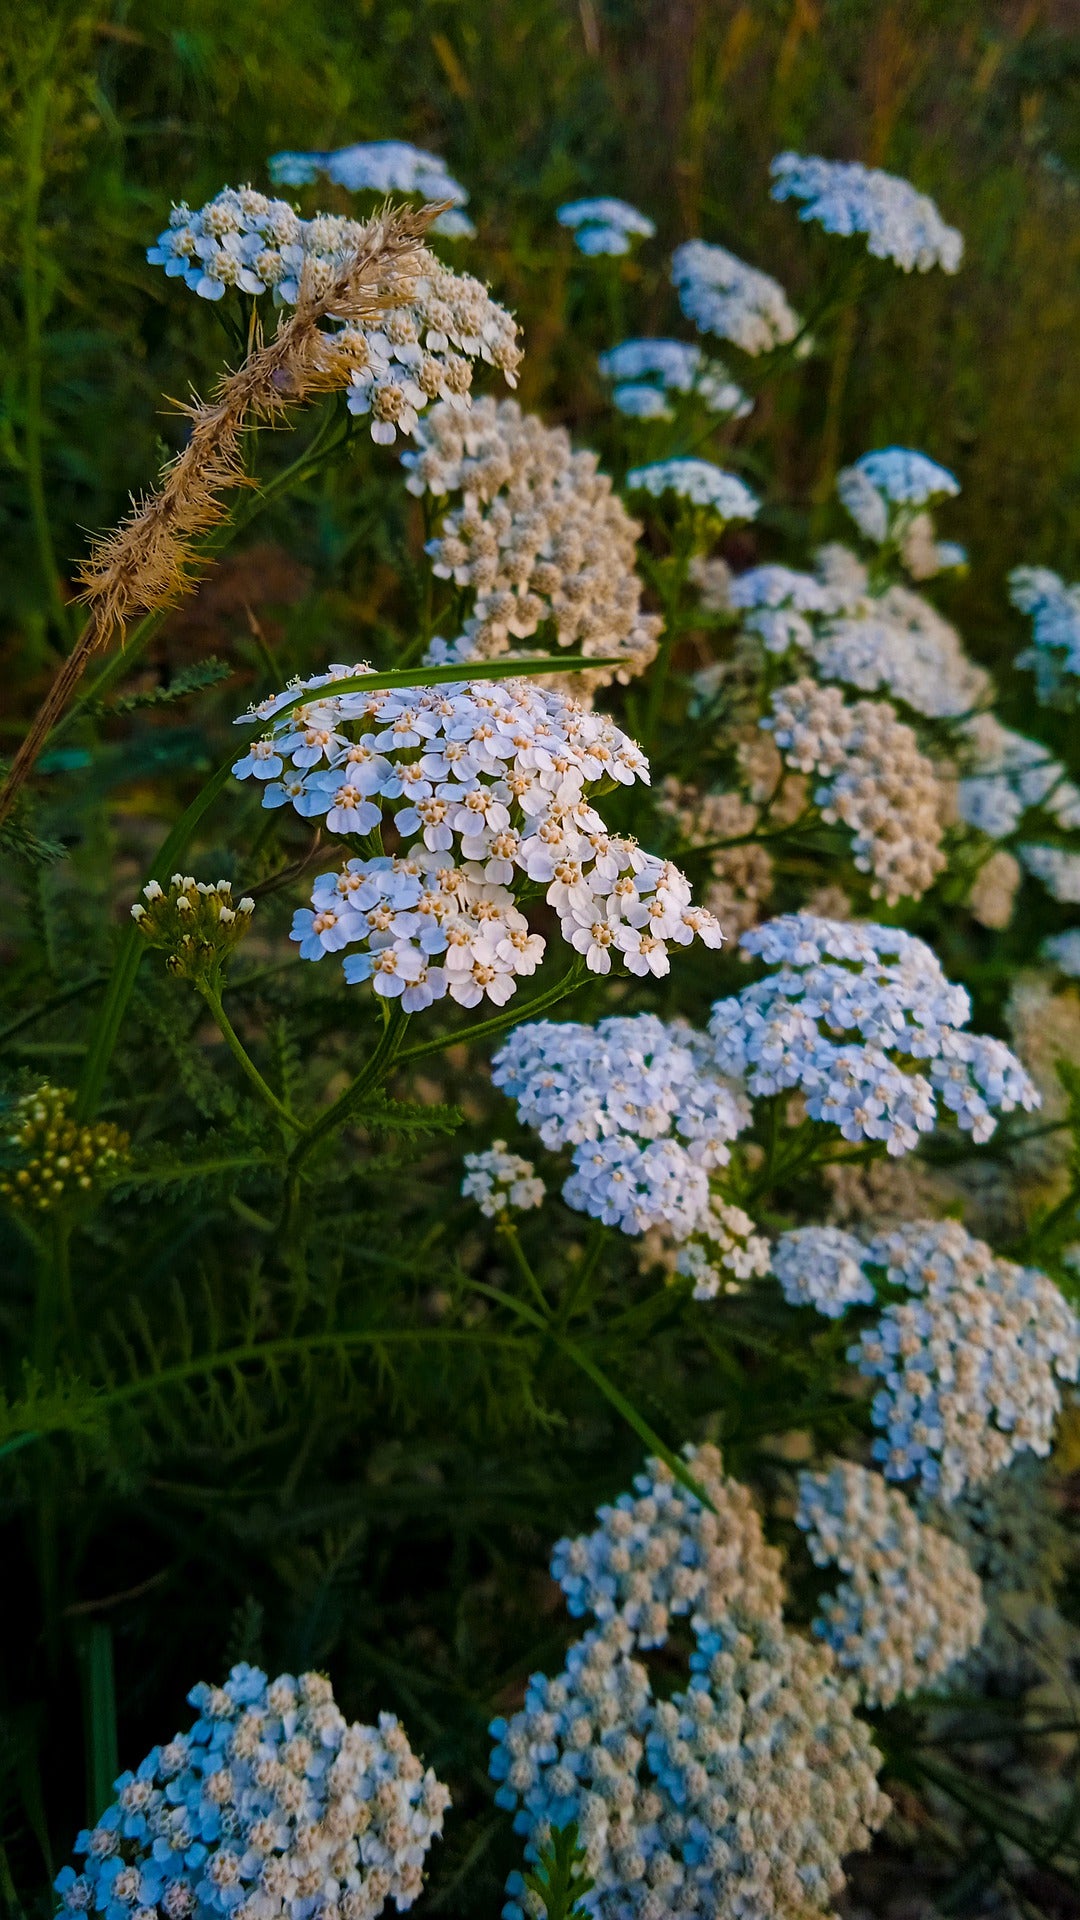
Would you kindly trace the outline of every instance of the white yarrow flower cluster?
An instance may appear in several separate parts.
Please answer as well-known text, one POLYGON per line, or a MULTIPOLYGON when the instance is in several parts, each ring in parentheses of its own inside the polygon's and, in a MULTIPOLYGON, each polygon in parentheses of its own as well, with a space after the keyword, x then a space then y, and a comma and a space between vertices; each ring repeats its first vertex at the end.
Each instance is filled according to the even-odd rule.
POLYGON ((681 457, 652 463, 632 469, 627 473, 625 485, 629 491, 643 491, 657 498, 670 494, 695 506, 710 509, 725 521, 744 521, 754 519, 759 509, 759 501, 738 477, 704 459, 681 457))
MULTIPOLYGON (((434 400, 455 408, 468 406, 475 360, 495 365, 513 387, 521 357, 516 324, 477 279, 451 272, 426 249, 419 248, 420 275, 392 286, 376 323, 346 325, 330 335, 336 353, 350 367, 347 404, 351 413, 370 416, 372 437, 378 444, 392 444, 398 432, 411 435, 421 412, 434 400)), ((203 297, 215 301, 232 288, 256 297, 271 291, 276 306, 296 304, 302 281, 316 292, 326 290, 370 230, 363 223, 322 213, 304 222, 289 205, 246 188, 227 188, 195 213, 185 205, 173 207, 169 226, 146 256, 203 297)))
POLYGON ((802 324, 778 282, 749 265, 719 245, 693 239, 678 246, 671 259, 671 275, 683 313, 702 331, 730 341, 754 356, 796 341, 802 324))
POLYGON ((578 250, 588 256, 618 256, 629 252, 635 240, 654 237, 656 226, 650 219, 624 200, 611 196, 582 199, 564 204, 557 209, 556 217, 560 225, 571 230, 578 250))
POLYGON ((1080 854, 1059 846, 1050 845, 1024 844, 1017 849, 1019 857, 1025 869, 1043 884, 1052 897, 1062 903, 1071 905, 1080 904, 1080 854))
POLYGON ((509 1151, 504 1140, 496 1140, 488 1150, 463 1156, 466 1175, 461 1184, 461 1196, 475 1200, 481 1213, 488 1219, 500 1219, 512 1213, 530 1210, 542 1205, 546 1192, 545 1183, 536 1173, 532 1162, 509 1151))
POLYGON ((937 266, 950 275, 960 268, 964 245, 961 233, 944 222, 934 202, 903 178, 855 162, 845 163, 788 152, 777 156, 771 164, 773 200, 795 199, 804 202, 798 218, 820 223, 827 232, 844 236, 866 234, 868 252, 876 258, 892 260, 906 272, 926 272, 937 266))
POLYGON ((476 598, 460 638, 434 641, 428 656, 435 663, 501 656, 550 620, 559 646, 578 648, 583 655, 619 660, 619 667, 584 671, 580 677, 590 689, 640 673, 655 656, 661 621, 641 610, 642 583, 635 571, 639 525, 632 520, 592 452, 574 450, 565 429, 548 427, 510 402, 483 400, 466 415, 446 406, 435 407, 417 431, 417 450, 404 454, 410 492, 438 496, 461 493, 461 505, 447 512, 428 548, 436 575, 473 590, 476 598))
POLYGON ((993 713, 983 712, 964 725, 962 736, 966 768, 957 788, 957 806, 960 817, 995 840, 1013 834, 1027 809, 1042 806, 1063 828, 1080 828, 1080 791, 1066 779, 1064 769, 1043 742, 1028 738, 1002 725, 993 713))
POLYGON ((1073 978, 1080 978, 1080 928, 1069 928, 1044 940, 1040 950, 1042 958, 1052 964, 1062 973, 1073 978))
POLYGON ((918 511, 939 500, 958 495, 960 488, 955 476, 922 453, 899 447, 890 447, 863 455, 850 467, 840 470, 835 485, 838 497, 865 536, 880 545, 890 538, 897 539, 910 527, 918 511))
MULTIPOLYGON (((711 1502, 712 1513, 658 1461, 650 1461, 633 1494, 600 1511, 598 1533, 558 1545, 553 1565, 576 1613, 594 1612, 601 1622, 572 1647, 561 1676, 532 1675, 523 1711, 492 1723, 497 1803, 513 1809, 530 1860, 555 1829, 576 1822, 595 1887, 587 1902, 597 1920, 701 1920, 724 1911, 788 1920, 827 1909, 843 1885, 842 1856, 867 1844, 889 1809, 875 1779, 880 1760, 826 1649, 812 1647, 783 1626, 778 1557, 766 1544, 746 1490, 724 1477, 715 1448, 685 1449, 687 1467, 711 1502), (696 1643, 688 1687, 658 1702, 635 1649, 666 1645, 672 1618, 688 1614, 696 1643)), ((507 1920, 537 1912, 519 1874, 510 1881, 507 1920)))
POLYGON ((871 893, 892 905, 901 897, 920 898, 947 864, 941 845, 943 826, 943 791, 932 763, 921 752, 913 730, 898 720, 890 704, 863 700, 847 707, 839 690, 805 677, 771 695, 772 717, 760 721, 782 750, 789 766, 821 777, 813 796, 825 822, 840 822, 851 831, 854 866, 872 877, 871 893))
POLYGON ((351 192, 371 191, 383 195, 398 193, 421 195, 427 202, 451 202, 450 207, 434 219, 431 230, 446 237, 471 237, 476 230, 462 210, 470 199, 467 190, 451 175, 441 157, 401 140, 383 140, 357 143, 333 151, 281 152, 272 156, 267 166, 274 184, 295 187, 311 184, 321 176, 351 192))
POLYGON ((923 1492, 950 1503, 964 1488, 988 1480, 1023 1450, 1047 1455, 1062 1402, 1060 1382, 1075 1382, 1080 1371, 1080 1323, 1058 1288, 1043 1273, 999 1258, 955 1221, 912 1223, 881 1235, 868 1246, 868 1264, 883 1271, 883 1282, 912 1296, 886 1306, 876 1324, 863 1332, 848 1354, 864 1374, 882 1383, 873 1399, 872 1418, 881 1432, 873 1451, 890 1480, 917 1479, 923 1492))
POLYGON ((433 1839, 441 1834, 450 1793, 414 1755, 399 1721, 382 1713, 377 1728, 347 1723, 335 1704, 329 1681, 315 1672, 269 1680, 259 1669, 239 1664, 221 1688, 200 1683, 187 1696, 199 1715, 189 1731, 153 1749, 139 1767, 116 1780, 117 1799, 75 1845, 87 1862, 79 1874, 66 1867, 56 1882, 64 1915, 104 1912, 107 1920, 203 1920, 215 1914, 248 1920, 374 1920, 390 1899, 399 1912, 411 1906, 422 1890, 424 1860, 433 1839))
POLYGON ((905 586, 893 585, 879 596, 867 600, 841 617, 825 620, 813 646, 814 666, 821 677, 846 683, 864 692, 885 691, 925 718, 952 719, 967 715, 988 697, 991 677, 967 657, 957 632, 922 595, 905 586))
POLYGON ((305 959, 358 946, 343 962, 347 981, 371 981, 377 994, 400 998, 405 1011, 421 1010, 445 994, 469 1008, 486 998, 502 1006, 542 959, 546 946, 515 903, 515 887, 539 882, 567 940, 595 972, 608 972, 617 957, 634 973, 662 975, 669 969, 668 944, 689 944, 696 936, 717 947, 723 936, 712 915, 692 904, 690 886, 676 867, 607 832, 588 795, 600 783, 648 780, 648 765, 639 749, 609 718, 586 711, 563 693, 521 681, 335 693, 334 682, 371 671, 337 666, 262 703, 237 724, 270 723, 232 770, 262 782, 264 807, 290 804, 304 818, 323 818, 332 835, 363 836, 389 817, 401 842, 398 855, 351 858, 340 872, 321 875, 312 891, 312 910, 297 911, 292 932, 305 959), (315 696, 281 713, 303 691, 315 696))
POLYGON ((804 1532, 813 1562, 819 1567, 834 1565, 846 1576, 834 1593, 823 1596, 813 1630, 835 1650, 840 1667, 855 1677, 863 1701, 870 1707, 888 1707, 901 1697, 938 1689, 952 1668, 979 1643, 987 1618, 980 1582, 962 1549, 942 1532, 920 1520, 903 1495, 887 1486, 881 1475, 850 1463, 836 1463, 828 1473, 800 1472, 796 1525, 804 1532))
POLYGON ((710 413, 743 419, 752 409, 753 402, 731 378, 721 362, 709 357, 695 344, 664 338, 627 339, 598 357, 600 376, 613 383, 613 402, 620 411, 637 418, 673 418, 665 396, 693 397, 710 413))
POLYGON ((774 563, 756 566, 731 579, 726 598, 729 606, 744 613, 743 628, 758 637, 767 652, 781 655, 793 646, 809 650, 814 642, 814 630, 806 616, 822 616, 839 611, 835 593, 817 576, 774 563))
POLYGON ((876 1290, 866 1271, 867 1254, 864 1244, 851 1233, 834 1226, 807 1226, 782 1233, 772 1248, 771 1269, 789 1306, 812 1305, 823 1316, 833 1319, 842 1317, 851 1305, 875 1303, 876 1290))
POLYGON ((971 1006, 965 990, 948 982, 928 945, 899 929, 793 913, 768 922, 741 937, 743 952, 760 956, 775 972, 714 1005, 710 1026, 717 1069, 742 1079, 755 1097, 801 1089, 810 1118, 835 1124, 845 1139, 882 1141, 893 1155, 907 1152, 937 1123, 939 1102, 976 1141, 988 1139, 996 1127, 995 1113, 1038 1106, 1038 1092, 1014 1055, 997 1039, 964 1032, 971 1006))
POLYGON ((493 1082, 516 1101, 519 1116, 552 1151, 571 1149, 574 1170, 562 1188, 568 1204, 634 1236, 662 1223, 680 1240, 707 1228, 710 1215, 709 1174, 730 1161, 730 1144, 750 1122, 750 1107, 716 1072, 708 1042, 689 1028, 669 1026, 652 1014, 608 1017, 592 1027, 573 1022, 538 1021, 519 1026, 493 1057, 493 1082))
POLYGON ((1075 679, 1080 676, 1080 583, 1066 584, 1059 575, 1046 567, 1018 567, 1009 574, 1010 597, 1015 607, 1033 617, 1032 646, 1017 656, 1017 665, 1035 670, 1037 696, 1041 703, 1050 704, 1075 698, 1075 679))

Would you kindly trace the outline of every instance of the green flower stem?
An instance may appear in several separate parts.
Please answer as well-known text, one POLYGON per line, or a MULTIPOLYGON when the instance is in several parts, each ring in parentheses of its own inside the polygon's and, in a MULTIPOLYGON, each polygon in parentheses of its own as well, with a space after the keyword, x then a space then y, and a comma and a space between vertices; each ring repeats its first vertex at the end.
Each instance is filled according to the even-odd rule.
POLYGON ((815 513, 815 527, 818 532, 836 476, 840 448, 843 407, 857 332, 859 300, 865 277, 865 262, 860 256, 853 264, 838 315, 821 438, 819 466, 811 497, 815 513))
POLYGON ((39 1243, 32 1350, 32 1366, 46 1380, 53 1375, 60 1318, 72 1318, 72 1300, 69 1249, 71 1225, 59 1211, 51 1217, 47 1233, 39 1243))
POLYGON ((550 1319, 551 1310, 543 1289, 525 1253, 516 1226, 507 1218, 498 1223, 497 1232, 509 1250, 519 1273, 537 1302, 540 1311, 546 1319, 550 1319))
MULTIPOLYGON (((44 473, 43 314, 39 257, 39 220, 41 195, 44 184, 44 146, 53 89, 47 68, 35 86, 28 116, 25 161, 26 184, 21 223, 20 274, 23 304, 25 349, 24 446, 28 495, 40 570, 55 627, 65 639, 69 635, 69 616, 55 557, 48 514, 44 473)), ((44 51, 46 62, 50 61, 60 32, 57 26, 50 35, 44 51)))
POLYGON ((310 1127, 303 1129, 290 1157, 289 1176, 294 1179, 311 1152, 326 1136, 337 1131, 348 1123, 350 1116, 366 1094, 388 1076, 394 1065, 410 1019, 396 1003, 385 1018, 382 1032, 369 1059, 360 1073, 343 1093, 310 1127))
POLYGON ((586 971, 582 960, 576 960, 565 974, 549 988, 517 1003, 516 996, 500 1014, 469 1027, 444 1034, 406 1049, 397 1060, 398 1066, 403 1068, 457 1044, 473 1044, 502 1032, 513 1025, 534 1018, 574 991, 584 980, 586 971))
POLYGON ((226 1015, 219 990, 208 982, 197 982, 197 988, 220 1031, 232 1055, 251 1084, 285 1130, 301 1134, 304 1130, 303 1123, 296 1118, 272 1090, 259 1071, 226 1015))
POLYGON ((557 1326, 560 1333, 564 1333, 569 1324, 581 1298, 585 1294, 595 1273, 608 1239, 609 1229, 599 1220, 593 1222, 588 1241, 572 1277, 561 1304, 557 1318, 557 1326))
MULTIPOLYGON (((122 938, 119 951, 93 1031, 78 1090, 76 1117, 81 1123, 89 1120, 97 1109, 108 1070, 143 955, 147 950, 146 943, 134 925, 130 925, 122 938)), ((200 822, 222 790, 231 773, 232 754, 209 779, 163 843, 149 876, 165 886, 187 848, 200 822)))
POLYGON ((546 1335, 559 1351, 590 1380, 637 1435, 669 1468, 676 1479, 690 1491, 709 1511, 715 1511, 708 1496, 689 1471, 685 1462, 669 1448, 628 1398, 577 1343, 567 1338, 553 1322, 503 1290, 475 1280, 466 1280, 470 1289, 502 1305, 546 1335))

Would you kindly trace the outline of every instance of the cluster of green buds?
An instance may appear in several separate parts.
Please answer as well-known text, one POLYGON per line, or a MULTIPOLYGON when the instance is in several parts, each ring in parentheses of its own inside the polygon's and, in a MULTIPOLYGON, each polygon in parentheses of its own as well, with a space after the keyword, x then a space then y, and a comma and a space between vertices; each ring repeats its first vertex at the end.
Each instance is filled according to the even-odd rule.
POLYGON ((128 1157, 129 1135, 108 1121, 82 1125, 72 1118, 71 1111, 76 1097, 74 1091, 45 1082, 34 1092, 20 1097, 9 1112, 2 1137, 4 1166, 0 1166, 0 1194, 14 1207, 40 1213, 86 1198, 113 1180, 128 1157))
POLYGON ((139 931, 153 947, 165 950, 167 969, 199 986, 217 983, 225 960, 250 928, 255 901, 246 895, 234 904, 230 882, 222 880, 212 885, 196 881, 192 876, 173 875, 167 891, 153 880, 142 890, 145 903, 135 903, 130 910, 139 931))

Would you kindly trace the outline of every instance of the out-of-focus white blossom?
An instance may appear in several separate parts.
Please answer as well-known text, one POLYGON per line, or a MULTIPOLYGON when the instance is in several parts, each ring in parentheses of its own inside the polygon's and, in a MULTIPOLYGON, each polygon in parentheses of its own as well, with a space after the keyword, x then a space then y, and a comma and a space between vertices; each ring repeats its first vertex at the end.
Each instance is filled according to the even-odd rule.
POLYGON ((927 272, 937 265, 950 275, 960 268, 964 245, 961 233, 944 222, 934 202, 903 178, 855 162, 845 163, 788 152, 778 155, 771 164, 773 200, 795 199, 804 202, 798 218, 820 223, 827 232, 844 236, 866 234, 868 252, 876 258, 892 260, 905 271, 927 272))
POLYGON ((545 1183, 536 1173, 532 1162, 509 1151, 504 1140, 496 1140, 488 1150, 463 1156, 466 1174, 461 1187, 462 1197, 475 1199, 480 1212, 488 1219, 498 1219, 511 1213, 530 1210, 542 1205, 546 1192, 545 1183))
POLYGON ((1000 930, 1008 926, 1012 918, 1017 894, 1022 878, 1022 868, 1011 852, 998 848, 980 867, 968 893, 967 904, 974 918, 982 925, 992 930, 1000 930))
POLYGON ((578 200, 558 207, 556 217, 559 224, 573 231, 575 244, 580 252, 589 256, 605 255, 616 256, 629 252, 634 240, 653 237, 656 230, 652 221, 628 203, 615 197, 598 197, 578 200))
POLYGON ((825 620, 813 646, 814 665, 821 678, 845 682, 863 692, 884 691, 928 718, 949 719, 966 715, 986 699, 991 687, 990 676, 968 658, 956 630, 920 594, 902 585, 892 585, 883 595, 867 600, 842 617, 825 620))
POLYGON ((417 449, 404 454, 410 492, 438 496, 461 494, 461 504, 447 511, 427 549, 436 575, 472 589, 476 597, 460 638, 434 641, 428 658, 437 663, 501 656, 550 620, 559 645, 626 664, 582 672, 583 692, 641 673, 654 657, 662 621, 641 611, 642 583, 635 570, 639 526, 630 516, 592 452, 574 450, 565 429, 548 427, 510 402, 480 401, 467 413, 437 405, 416 430, 417 449))
POLYGON ((1046 705, 1075 699, 1075 680, 1080 674, 1080 583, 1067 584, 1058 574, 1046 567, 1018 567, 1009 574, 1010 597, 1015 607, 1033 617, 1032 646, 1017 656, 1017 665, 1035 670, 1037 698, 1046 705))
POLYGON ((772 717, 762 720, 793 768, 823 776, 813 795, 825 822, 840 822, 850 829, 855 867, 871 876, 873 897, 884 896, 890 906, 903 896, 920 898, 947 864, 941 847, 944 796, 932 763, 920 752, 914 731, 899 721, 888 703, 861 701, 847 707, 839 690, 805 678, 771 695, 772 717))
POLYGON ((1045 939, 1040 950, 1042 957, 1053 965, 1062 973, 1074 978, 1080 978, 1080 928, 1071 928, 1045 939))
POLYGON ((979 1643, 987 1618, 980 1582, 962 1549, 936 1528, 920 1520, 902 1493, 888 1487, 881 1475, 850 1463, 836 1463, 828 1473, 800 1472, 797 1521, 817 1567, 834 1565, 846 1576, 834 1593, 822 1597, 813 1630, 835 1650, 841 1668, 855 1677, 863 1701, 871 1707, 892 1705, 898 1698, 939 1688, 952 1669, 979 1643))
POLYGON ((573 1022, 542 1021, 520 1025, 493 1057, 493 1082, 516 1101, 519 1116, 551 1150, 571 1148, 574 1170, 562 1189, 568 1204, 632 1235, 664 1223, 680 1241, 708 1228, 710 1213, 709 1173, 729 1163, 731 1142, 750 1122, 749 1104, 718 1075, 707 1039, 691 1029, 667 1025, 652 1014, 608 1017, 592 1027, 573 1022))
POLYGON ((643 402, 636 400, 627 404, 626 396, 653 393, 666 414, 665 395, 693 396, 710 413, 743 419, 752 409, 753 402, 731 378, 722 363, 707 356, 699 346, 671 338, 640 338, 627 340, 599 356, 598 368, 603 378, 615 383, 613 397, 619 410, 641 417, 660 417, 648 414, 643 402))
POLYGON ((738 477, 704 459, 681 457, 656 462, 630 470, 625 479, 629 491, 640 490, 658 498, 669 494, 697 506, 711 509, 726 521, 744 521, 754 519, 759 509, 759 501, 738 477))
POLYGON ((692 904, 690 887, 676 867, 607 832, 588 795, 599 785, 649 779, 645 756, 618 727, 555 690, 520 681, 335 693, 334 682, 371 671, 337 666, 263 702, 237 724, 270 723, 234 767, 235 776, 262 782, 264 807, 290 805, 304 818, 323 818, 331 835, 364 836, 388 816, 400 840, 399 854, 358 857, 314 882, 311 910, 297 911, 292 932, 305 959, 358 946, 343 962, 347 981, 371 981, 377 994, 400 998, 405 1011, 419 1011, 446 994, 468 1008, 487 998, 502 1006, 539 964, 546 947, 515 902, 529 882, 542 885, 565 939, 594 972, 608 972, 615 958, 642 975, 666 973, 668 942, 722 941, 714 916, 692 904), (280 714, 302 692, 315 696, 280 714))
POLYGON ((730 341, 754 356, 796 341, 802 324, 778 282, 749 265, 719 245, 693 239, 678 246, 671 259, 671 275, 683 313, 702 331, 730 341))
POLYGON ((431 230, 446 237, 471 237, 476 230, 462 210, 468 203, 469 193, 450 173, 441 157, 403 141, 384 140, 358 143, 332 151, 281 152, 271 157, 268 166, 273 184, 295 187, 311 184, 321 176, 351 192, 370 191, 383 195, 393 193, 416 194, 431 202, 451 202, 451 206, 434 220, 431 230))
POLYGON ((810 1119, 832 1122, 849 1141, 878 1140, 893 1154, 908 1153, 937 1122, 939 1102, 976 1141, 986 1140, 996 1128, 994 1113, 1037 1107, 1039 1094, 1013 1054, 997 1039, 965 1032, 971 1004, 964 989, 949 983, 929 946, 904 931, 860 922, 837 922, 795 912, 744 933, 739 945, 777 971, 714 1006, 710 1025, 719 1071, 742 1078, 753 1096, 801 1089, 810 1119))
POLYGON ((955 476, 922 453, 899 447, 891 447, 865 454, 850 467, 840 470, 835 485, 838 497, 865 536, 880 545, 890 538, 898 539, 909 530, 918 511, 939 500, 957 495, 960 489, 955 476))
POLYGON ((957 787, 957 806, 961 818, 996 840, 1013 833, 1026 810, 1040 805, 1065 828, 1080 828, 1080 790, 1065 777, 1064 769, 1041 741, 1030 739, 1003 725, 989 711, 975 717, 963 727, 964 773, 957 787))
POLYGON ((950 1503, 965 1487, 987 1481, 1021 1451, 1048 1454, 1061 1404, 1060 1382, 1075 1382, 1080 1371, 1080 1323, 1056 1285, 1042 1273, 999 1258, 955 1221, 912 1223, 883 1234, 870 1243, 867 1258, 891 1289, 903 1289, 912 1297, 886 1306, 876 1324, 863 1332, 848 1354, 864 1374, 880 1382, 871 1407, 874 1424, 882 1431, 873 1451, 888 1479, 918 1481, 923 1491, 950 1503))
POLYGON ((1080 853, 1070 851, 1066 848, 1052 845, 1024 844, 1017 849, 1019 857, 1025 869, 1041 882, 1056 901, 1071 905, 1080 903, 1080 853))

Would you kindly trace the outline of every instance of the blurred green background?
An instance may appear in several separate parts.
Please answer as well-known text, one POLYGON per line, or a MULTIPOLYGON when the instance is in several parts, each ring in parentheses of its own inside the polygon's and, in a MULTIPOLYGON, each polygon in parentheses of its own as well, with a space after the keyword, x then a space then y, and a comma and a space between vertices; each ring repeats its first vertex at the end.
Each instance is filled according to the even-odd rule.
MULTIPOLYGON (((152 474, 178 430, 160 401, 204 382, 226 348, 214 315, 143 260, 175 197, 197 204, 228 182, 267 185, 265 158, 278 147, 330 147, 365 138, 399 136, 439 151, 471 191, 480 236, 454 254, 490 280, 522 317, 527 355, 522 397, 604 444, 594 354, 619 331, 669 330, 677 314, 663 270, 670 244, 694 234, 721 241, 782 279, 797 304, 809 303, 837 244, 767 199, 767 162, 783 146, 879 163, 913 178, 967 236, 966 264, 957 279, 876 270, 863 306, 841 428, 845 456, 891 438, 922 447, 958 471, 965 491, 946 529, 971 547, 972 574, 949 599, 974 651, 991 660, 1017 644, 1000 583, 1009 565, 1045 560, 1070 577, 1080 572, 1080 386, 1073 375, 1080 336, 1080 13, 1074 0, 476 0, 130 0, 91 5, 22 3, 3 26, 0 310, 4 348, 0 475, 0 666, 21 692, 8 707, 8 742, 56 658, 48 629, 41 523, 47 519, 63 579, 91 529, 108 524, 152 474), (553 210, 562 198, 593 191, 625 195, 657 220, 658 238, 624 270, 614 300, 590 303, 553 210)), ((797 505, 810 490, 826 365, 757 411, 752 434, 775 495, 797 505)), ((349 199, 333 188, 318 199, 343 211, 349 199)))

